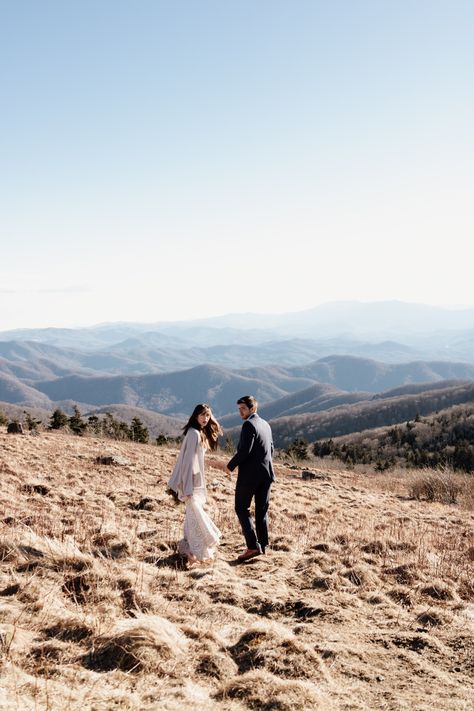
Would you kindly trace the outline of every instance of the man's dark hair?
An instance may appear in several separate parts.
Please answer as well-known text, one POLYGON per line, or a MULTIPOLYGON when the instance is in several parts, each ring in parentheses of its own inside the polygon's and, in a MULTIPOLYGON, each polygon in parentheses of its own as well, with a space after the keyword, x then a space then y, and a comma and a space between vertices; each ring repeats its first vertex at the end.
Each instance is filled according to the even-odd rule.
POLYGON ((237 400, 237 404, 245 404, 249 409, 256 408, 258 404, 258 403, 255 397, 250 395, 247 395, 242 397, 237 400))

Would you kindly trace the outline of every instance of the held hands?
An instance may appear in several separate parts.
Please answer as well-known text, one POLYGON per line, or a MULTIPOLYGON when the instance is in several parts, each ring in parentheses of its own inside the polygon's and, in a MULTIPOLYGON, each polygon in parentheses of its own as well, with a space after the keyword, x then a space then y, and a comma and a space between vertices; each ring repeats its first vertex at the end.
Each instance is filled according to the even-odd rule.
POLYGON ((212 467, 213 468, 221 471, 226 474, 230 474, 231 473, 227 466, 221 461, 213 461, 211 465, 212 467))
POLYGON ((231 471, 228 467, 222 460, 216 460, 211 460, 211 468, 219 470, 226 474, 230 475, 232 473, 231 471))

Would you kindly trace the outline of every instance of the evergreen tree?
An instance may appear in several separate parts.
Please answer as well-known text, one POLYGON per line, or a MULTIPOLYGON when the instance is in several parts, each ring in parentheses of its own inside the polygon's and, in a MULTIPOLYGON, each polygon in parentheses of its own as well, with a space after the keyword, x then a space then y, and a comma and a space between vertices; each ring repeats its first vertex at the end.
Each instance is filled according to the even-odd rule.
POLYGON ((61 429, 67 426, 69 422, 68 416, 59 408, 54 410, 54 411, 50 419, 49 429, 61 429))
POLYGON ((131 436, 131 440, 142 443, 147 443, 149 440, 149 432, 138 417, 134 417, 131 422, 130 428, 131 436))
POLYGON ((316 441, 313 445, 313 455, 323 458, 330 455, 334 452, 336 448, 332 439, 324 441, 316 441))
POLYGON ((453 456, 453 467, 464 471, 468 473, 474 471, 474 448, 466 442, 455 448, 453 456))
POLYGON ((131 431, 127 423, 115 419, 111 413, 107 412, 102 422, 102 429, 104 436, 121 441, 132 439, 131 431))
POLYGON ((122 441, 129 440, 133 439, 131 428, 126 422, 122 421, 116 421, 116 431, 115 438, 122 441))
POLYGON ((302 460, 307 459, 308 455, 308 444, 305 439, 298 438, 293 440, 291 444, 286 448, 285 452, 290 456, 298 460, 302 460))
POLYGON ((69 418, 68 423, 71 430, 74 434, 81 436, 83 435, 86 429, 87 425, 83 420, 81 414, 77 405, 75 405, 73 415, 69 418))

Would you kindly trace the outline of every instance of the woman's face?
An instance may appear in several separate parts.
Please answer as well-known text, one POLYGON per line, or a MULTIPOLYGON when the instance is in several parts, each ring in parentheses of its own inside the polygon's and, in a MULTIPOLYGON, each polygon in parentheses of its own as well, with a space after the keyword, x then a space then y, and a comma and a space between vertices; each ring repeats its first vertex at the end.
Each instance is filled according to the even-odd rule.
POLYGON ((197 420, 201 428, 204 428, 208 423, 210 418, 210 414, 209 411, 204 411, 197 416, 197 420))

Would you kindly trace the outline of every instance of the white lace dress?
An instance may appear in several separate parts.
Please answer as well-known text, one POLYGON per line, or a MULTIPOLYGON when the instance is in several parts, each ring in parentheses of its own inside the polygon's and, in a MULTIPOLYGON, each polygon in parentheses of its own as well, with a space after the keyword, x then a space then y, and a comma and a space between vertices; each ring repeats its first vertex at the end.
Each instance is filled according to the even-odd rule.
POLYGON ((192 560, 207 561, 214 557, 221 533, 204 508, 206 501, 206 488, 204 472, 204 452, 200 432, 190 427, 185 437, 174 469, 168 484, 170 488, 177 492, 180 499, 185 502, 186 507, 184 525, 183 537, 178 544, 178 551, 192 560))

